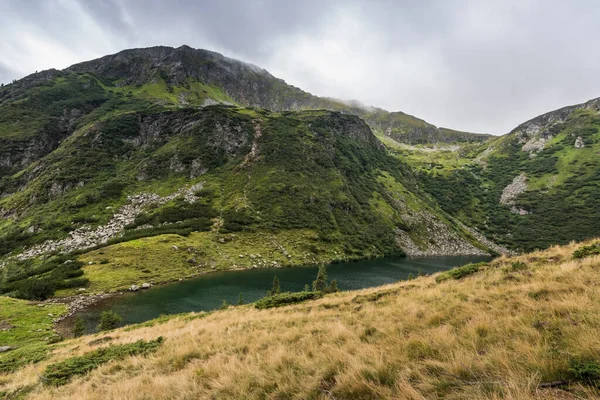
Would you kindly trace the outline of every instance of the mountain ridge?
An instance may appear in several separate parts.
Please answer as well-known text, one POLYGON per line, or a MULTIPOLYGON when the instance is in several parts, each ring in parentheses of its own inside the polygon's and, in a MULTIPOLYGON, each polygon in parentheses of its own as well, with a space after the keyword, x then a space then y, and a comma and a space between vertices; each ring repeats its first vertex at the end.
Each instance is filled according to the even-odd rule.
POLYGON ((168 83, 180 84, 190 77, 222 87, 241 105, 264 108, 276 111, 307 109, 326 109, 350 113, 358 115, 374 127, 382 130, 387 135, 408 143, 427 143, 433 141, 447 142, 460 141, 485 141, 493 136, 486 134, 476 134, 438 127, 418 118, 400 111, 390 112, 381 108, 359 105, 355 102, 316 96, 288 84, 283 80, 275 77, 266 70, 249 63, 229 58, 219 53, 202 49, 195 49, 185 45, 177 48, 162 46, 126 50, 93 60, 76 64, 64 70, 76 72, 91 72, 117 79, 124 78, 127 84, 144 84, 150 79, 158 79, 161 73, 167 71, 168 83), (252 85, 244 86, 240 92, 240 80, 252 80, 252 85), (140 65, 139 61, 151 59, 151 65, 140 65), (258 92, 268 93, 262 97, 256 93, 258 87, 258 92), (232 82, 230 74, 233 74, 233 86, 229 86, 232 82), (116 62, 120 67, 113 67, 116 62))

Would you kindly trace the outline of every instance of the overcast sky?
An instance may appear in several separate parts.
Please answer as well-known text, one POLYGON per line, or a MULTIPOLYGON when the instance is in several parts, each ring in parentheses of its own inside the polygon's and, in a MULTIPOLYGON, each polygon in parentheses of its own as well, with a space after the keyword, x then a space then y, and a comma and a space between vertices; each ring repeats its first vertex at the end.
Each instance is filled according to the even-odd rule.
POLYGON ((477 132, 506 133, 520 123, 546 111, 600 97, 600 0, 514 0, 442 0, 438 1, 316 0, 289 1, 281 0, 168 0, 0 0, 0 82, 7 83, 37 70, 66 67, 74 63, 113 53, 126 48, 165 45, 176 47, 186 44, 192 47, 209 49, 256 64, 292 84, 317 95, 356 100, 393 111, 398 110, 420 117, 438 126, 477 132))

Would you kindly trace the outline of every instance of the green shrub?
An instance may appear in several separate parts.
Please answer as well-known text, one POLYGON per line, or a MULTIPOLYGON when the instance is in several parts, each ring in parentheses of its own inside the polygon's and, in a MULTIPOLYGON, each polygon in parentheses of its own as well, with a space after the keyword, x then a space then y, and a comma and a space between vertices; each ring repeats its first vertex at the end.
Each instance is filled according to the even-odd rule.
POLYGON ((337 284, 337 280, 335 279, 333 279, 330 283, 330 284, 327 290, 330 293, 335 293, 339 291, 339 289, 337 284))
POLYGON ((521 262, 513 262, 511 265, 511 270, 514 271, 519 271, 527 269, 527 265, 525 263, 521 262))
POLYGON ((453 279, 457 280, 462 278, 473 274, 477 272, 487 265, 487 262, 481 262, 479 263, 469 264, 446 271, 440 274, 436 278, 436 282, 439 283, 448 280, 453 279))
POLYGON ((42 265, 35 267, 27 261, 20 261, 16 263, 19 272, 8 277, 0 286, 0 294, 7 294, 14 297, 29 300, 44 300, 52 296, 57 289, 87 286, 89 282, 87 278, 82 278, 83 272, 81 269, 84 263, 71 260, 73 255, 67 255, 55 256, 43 262, 42 265))
POLYGON ((122 321, 123 321, 122 317, 113 311, 110 310, 102 312, 99 325, 98 326, 98 330, 102 331, 109 330, 117 328, 122 321))
POLYGON ((598 386, 600 385, 600 362, 596 360, 587 360, 575 359, 571 360, 569 368, 569 374, 570 380, 584 383, 589 385, 598 386))
POLYGON ((12 292, 15 292, 15 297, 27 300, 38 300, 42 301, 47 299, 53 295, 56 289, 54 282, 47 280, 40 280, 31 278, 26 280, 20 281, 12 285, 12 292))
POLYGON ((115 360, 120 360, 126 357, 136 355, 145 355, 156 351, 164 341, 163 337, 158 337, 156 340, 150 341, 141 340, 134 343, 105 347, 80 356, 69 358, 60 362, 49 365, 45 371, 44 376, 44 383, 50 385, 59 386, 68 383, 71 378, 80 375, 84 375, 97 368, 102 364, 115 360))
POLYGON ((47 357, 49 347, 43 344, 38 344, 40 345, 25 346, 0 355, 0 373, 6 373, 13 372, 25 365, 41 361, 47 357))
POLYGON ((83 320, 81 317, 77 317, 76 319, 75 317, 74 323, 73 330, 72 330, 74 337, 78 337, 82 336, 85 332, 85 325, 83 320))
POLYGON ((292 293, 288 292, 266 297, 259 300, 255 303, 255 307, 259 309, 264 309, 283 306, 291 304, 297 303, 308 300, 316 299, 320 298, 322 294, 318 292, 306 292, 298 292, 292 293))
POLYGON ((600 244, 596 243, 591 245, 585 246, 583 246, 579 248, 573 252, 573 257, 577 259, 580 259, 594 255, 599 255, 600 253, 600 244))

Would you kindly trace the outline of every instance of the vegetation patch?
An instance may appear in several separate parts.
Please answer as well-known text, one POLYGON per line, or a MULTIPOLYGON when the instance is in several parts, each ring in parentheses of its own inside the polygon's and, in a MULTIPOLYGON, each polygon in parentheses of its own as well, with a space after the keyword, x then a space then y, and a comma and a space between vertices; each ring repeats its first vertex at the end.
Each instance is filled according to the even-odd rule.
POLYGON ((59 317, 67 312, 67 306, 60 304, 47 304, 40 306, 21 300, 0 296, 0 345, 16 347, 16 349, 0 354, 0 372, 8 372, 16 370, 24 365, 41 361, 47 356, 51 343, 60 338, 53 330, 53 319, 59 317))
POLYGON ((591 256, 600 254, 600 243, 596 243, 591 245, 583 246, 579 248, 573 252, 573 257, 576 259, 580 259, 591 256))
MULTIPOLYGON (((353 298, 352 302, 356 303, 375 302, 383 298, 396 295, 401 292, 401 288, 397 288, 395 289, 383 290, 372 293, 365 295, 359 295, 353 298)), ((405 288, 407 287, 402 287, 405 288)))
POLYGON ((15 371, 26 365, 39 362, 43 360, 48 356, 49 348, 46 344, 38 344, 34 344, 26 346, 7 352, 0 354, 0 373, 6 373, 15 371))
POLYGON ((81 269, 83 263, 73 260, 74 255, 66 255, 54 256, 42 261, 33 260, 13 261, 13 263, 6 273, 6 277, 0 284, 0 294, 27 300, 44 300, 53 296, 56 290, 71 288, 79 288, 87 286, 89 282, 87 278, 81 276, 85 273, 81 269))
POLYGON ((81 356, 72 357, 60 362, 52 364, 47 367, 43 376, 44 383, 50 385, 58 386, 66 384, 74 377, 84 375, 97 368, 101 365, 111 361, 120 360, 130 356, 139 355, 146 355, 156 351, 164 341, 163 337, 159 337, 151 341, 140 340, 134 343, 121 345, 113 345, 90 352, 81 356))
POLYGON ((440 273, 436 278, 436 282, 440 283, 451 279, 458 280, 475 273, 479 271, 489 264, 485 262, 479 262, 481 263, 476 263, 464 265, 464 266, 451 269, 451 270, 440 273))
POLYGON ((595 386, 600 388, 600 361, 593 359, 580 359, 576 358, 572 360, 571 359, 568 371, 568 375, 571 382, 580 382, 587 385, 595 386))
POLYGON ((301 292, 293 292, 280 293, 272 296, 268 296, 263 298, 259 300, 254 303, 255 307, 259 309, 265 309, 284 306, 301 302, 308 300, 313 300, 322 297, 322 294, 319 292, 311 292, 303 291, 301 292))

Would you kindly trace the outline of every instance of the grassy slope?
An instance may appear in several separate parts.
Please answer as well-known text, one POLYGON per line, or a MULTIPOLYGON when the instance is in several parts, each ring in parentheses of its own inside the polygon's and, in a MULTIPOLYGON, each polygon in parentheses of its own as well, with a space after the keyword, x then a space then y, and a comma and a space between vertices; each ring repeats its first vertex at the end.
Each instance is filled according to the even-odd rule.
MULTIPOLYGON (((270 310, 258 310, 248 305, 226 310, 165 319, 138 327, 119 329, 109 334, 116 344, 166 337, 165 343, 155 354, 146 358, 132 357, 104 365, 87 375, 59 388, 44 387, 34 369, 28 366, 14 374, 0 376, 0 391, 11 392, 27 386, 31 399, 91 399, 142 398, 171 399, 176 392, 179 398, 307 398, 368 399, 391 398, 421 399, 426 398, 468 399, 599 398, 600 393, 572 369, 578 362, 597 367, 600 358, 600 312, 598 303, 600 256, 574 260, 571 255, 580 245, 573 244, 512 258, 501 257, 471 276, 436 284, 436 275, 371 289, 328 295, 322 299, 270 310), (570 384, 555 388, 544 388, 540 383, 568 380, 570 384)), ((37 368, 87 352, 98 347, 87 343, 96 336, 67 341, 37 368)))
POLYGON ((378 133, 377 136, 395 156, 404 161, 417 170, 439 174, 447 174, 471 164, 476 156, 481 152, 481 149, 486 147, 486 144, 476 143, 457 142, 445 143, 434 143, 411 145, 399 142, 388 136, 378 133))
POLYGON ((46 304, 42 306, 25 301, 0 296, 0 346, 12 346, 18 349, 5 353, 0 353, 0 388, 2 384, 2 373, 18 368, 25 364, 38 361, 44 358, 53 346, 49 343, 58 337, 53 330, 53 320, 59 317, 67 311, 67 306, 59 304, 46 304), (6 324, 11 325, 10 329, 6 324))

